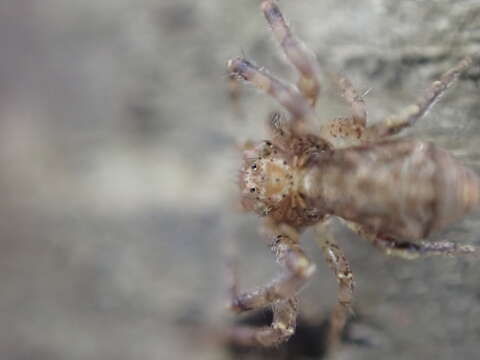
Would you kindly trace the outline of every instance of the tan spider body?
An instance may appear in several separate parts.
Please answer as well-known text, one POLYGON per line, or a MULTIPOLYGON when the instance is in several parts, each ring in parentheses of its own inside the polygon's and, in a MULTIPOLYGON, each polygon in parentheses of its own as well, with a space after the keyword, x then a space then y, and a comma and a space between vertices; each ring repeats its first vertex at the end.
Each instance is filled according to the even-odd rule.
POLYGON ((291 32, 274 0, 263 0, 262 7, 264 14, 287 57, 301 74, 296 87, 284 83, 263 69, 242 58, 231 59, 227 64, 231 77, 249 82, 274 97, 291 115, 283 120, 277 112, 269 123, 271 140, 244 146, 243 166, 238 177, 243 207, 263 217, 263 234, 278 262, 284 269, 283 273, 265 286, 239 293, 234 282, 231 288, 231 309, 240 312, 273 304, 274 318, 272 326, 263 328, 233 327, 227 336, 237 343, 271 346, 286 340, 294 332, 297 307, 296 295, 314 273, 315 267, 300 248, 299 235, 306 227, 315 225, 317 239, 339 285, 338 304, 333 312, 329 337, 330 349, 337 343, 352 301, 354 283, 349 264, 329 230, 329 218, 335 215, 357 233, 388 254, 411 258, 421 255, 452 255, 472 253, 476 250, 471 246, 446 241, 432 242, 422 240, 433 232, 444 228, 476 207, 480 202, 480 181, 478 176, 455 159, 450 154, 431 143, 402 138, 394 139, 389 138, 415 123, 472 62, 470 57, 465 58, 431 85, 415 104, 381 122, 368 126, 364 102, 346 77, 338 76, 336 80, 352 112, 351 117, 335 120, 314 129, 314 106, 319 92, 318 69, 313 55, 291 32))
MULTIPOLYGON (((240 173, 242 203, 245 209, 254 211, 261 216, 267 216, 276 222, 287 224, 298 229, 315 224, 330 214, 358 224, 381 236, 399 240, 414 241, 428 237, 433 231, 440 230, 472 210, 479 202, 480 183, 476 174, 463 166, 447 152, 430 143, 404 139, 392 140, 335 150, 319 139, 310 136, 303 140, 304 145, 295 150, 280 148, 270 142, 263 142, 252 149, 245 149, 244 169, 240 173)), ((299 139, 293 139, 295 143, 303 142, 299 139)))

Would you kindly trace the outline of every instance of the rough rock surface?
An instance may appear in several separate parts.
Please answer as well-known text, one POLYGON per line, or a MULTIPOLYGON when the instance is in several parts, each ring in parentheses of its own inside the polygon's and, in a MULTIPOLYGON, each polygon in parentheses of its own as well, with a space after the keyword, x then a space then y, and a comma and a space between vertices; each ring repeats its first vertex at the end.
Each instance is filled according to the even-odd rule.
MULTIPOLYGON (((276 104, 250 87, 244 90, 239 113, 233 115, 226 93, 225 61, 241 52, 285 78, 294 79, 258 10, 258 1, 193 0, 5 1, 0 4, 0 213, 1 235, 0 268, 0 353, 4 359, 222 359, 236 356, 242 358, 319 358, 320 352, 303 352, 307 339, 296 339, 297 349, 279 348, 276 353, 254 351, 233 352, 204 338, 206 329, 233 321, 224 313, 222 247, 226 238, 236 239, 243 287, 266 281, 276 271, 271 256, 256 236, 256 217, 235 212, 236 141, 249 138, 258 139, 264 136, 264 119, 276 104)), ((296 32, 315 51, 324 71, 323 92, 318 107, 320 121, 345 114, 347 109, 327 77, 333 71, 345 72, 365 95, 372 121, 409 104, 428 83, 462 56, 480 50, 480 5, 477 0, 395 1, 284 0, 280 3, 296 32)), ((340 226, 337 234, 351 262, 356 278, 356 318, 350 325, 341 359, 477 359, 480 336, 480 262, 474 259, 434 258, 409 262, 384 256, 340 226)), ((480 91, 478 85, 480 66, 472 69, 409 134, 435 140, 480 172, 480 91)), ((301 295, 303 327, 323 323, 335 299, 335 282, 307 232, 304 244, 320 267, 311 285, 301 295)), ((480 214, 476 213, 436 237, 479 244, 480 214)))

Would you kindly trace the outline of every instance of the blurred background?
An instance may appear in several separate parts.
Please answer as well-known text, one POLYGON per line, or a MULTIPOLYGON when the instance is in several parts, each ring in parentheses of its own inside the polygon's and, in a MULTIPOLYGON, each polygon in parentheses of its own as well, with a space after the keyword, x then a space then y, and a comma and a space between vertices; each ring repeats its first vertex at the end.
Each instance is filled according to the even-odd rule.
MULTIPOLYGON (((284 347, 269 352, 252 349, 234 350, 204 336, 211 329, 226 326, 235 320, 225 312, 223 246, 226 239, 235 241, 242 287, 265 283, 278 270, 269 252, 257 236, 257 218, 237 211, 235 177, 240 160, 235 145, 248 138, 259 140, 266 136, 264 125, 269 112, 277 107, 271 99, 246 86, 236 107, 229 101, 225 70, 226 59, 243 53, 288 80, 296 79, 267 28, 256 0, 105 0, 101 1, 1 0, 0 11, 0 359, 98 359, 296 359, 321 358, 321 330, 336 297, 336 284, 307 231, 304 244, 320 270, 301 296, 301 327, 320 330, 310 333, 310 346, 284 347)), ((344 71, 365 97, 372 122, 409 104, 431 81, 465 55, 480 51, 480 3, 476 0, 394 1, 384 0, 301 0, 280 2, 296 33, 315 51, 324 71, 322 97, 317 108, 320 122, 349 112, 327 74, 344 71)), ((349 258, 356 278, 355 314, 346 334, 341 359, 477 359, 480 339, 480 263, 471 258, 431 258, 410 262, 386 257, 339 225, 337 235, 349 258)), ((473 67, 409 135, 438 142, 480 173, 480 66, 473 67)), ((480 245, 480 213, 473 214, 435 237, 480 245)), ((293 345, 308 340, 295 338, 293 345)), ((258 314, 268 321, 267 311, 258 314)))

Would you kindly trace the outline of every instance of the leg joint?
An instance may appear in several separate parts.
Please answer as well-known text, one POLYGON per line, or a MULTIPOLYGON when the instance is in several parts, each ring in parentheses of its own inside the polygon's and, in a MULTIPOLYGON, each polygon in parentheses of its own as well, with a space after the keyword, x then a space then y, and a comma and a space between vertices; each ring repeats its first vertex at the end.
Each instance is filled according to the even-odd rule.
POLYGON ((292 256, 287 259, 286 263, 287 267, 292 273, 296 277, 303 280, 306 280, 312 277, 312 276, 316 270, 316 266, 304 255, 300 256, 296 254, 298 256, 292 256))
POLYGON ((294 326, 287 326, 282 323, 275 323, 270 327, 265 329, 257 335, 257 341, 263 346, 268 347, 278 345, 286 341, 294 334, 295 330, 294 326))

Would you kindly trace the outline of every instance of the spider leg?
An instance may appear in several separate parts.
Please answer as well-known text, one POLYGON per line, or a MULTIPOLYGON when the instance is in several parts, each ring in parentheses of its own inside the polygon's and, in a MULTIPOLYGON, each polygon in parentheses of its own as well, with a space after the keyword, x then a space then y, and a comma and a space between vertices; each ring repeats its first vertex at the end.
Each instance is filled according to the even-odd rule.
POLYGON ((416 103, 406 107, 400 114, 391 115, 381 122, 372 126, 367 128, 366 137, 369 141, 377 138, 395 135, 405 128, 412 126, 428 111, 445 91, 449 87, 457 80, 461 73, 470 67, 473 61, 471 57, 467 56, 452 68, 443 74, 439 80, 434 81, 431 85, 417 101, 416 103))
POLYGON ((318 64, 313 53, 301 42, 293 34, 278 6, 274 0, 262 0, 261 7, 267 21, 270 25, 272 31, 288 59, 295 67, 298 71, 300 75, 297 86, 300 91, 308 101, 311 106, 314 106, 320 90, 320 86, 318 78, 318 64))
POLYGON ((297 300, 295 296, 289 299, 276 301, 272 305, 273 313, 273 321, 271 326, 260 327, 246 326, 235 326, 227 330, 226 334, 226 338, 233 343, 244 346, 260 345, 263 346, 275 346, 287 340, 295 332, 297 313, 297 300))
POLYGON ((338 148, 344 145, 351 146, 355 144, 360 143, 364 134, 367 121, 367 114, 364 100, 358 93, 350 81, 345 75, 337 74, 332 74, 334 81, 340 89, 342 96, 350 106, 351 110, 351 116, 347 117, 333 119, 320 127, 320 135, 334 144, 338 148))
POLYGON ((326 220, 315 227, 315 238, 324 255, 328 265, 335 274, 338 285, 337 303, 332 313, 330 323, 330 327, 328 335, 327 345, 330 352, 339 344, 342 331, 345 325, 349 313, 352 313, 352 307, 354 283, 352 271, 343 251, 337 244, 330 229, 330 220, 326 220))
POLYGON ((350 106, 352 111, 351 122, 356 125, 361 127, 365 127, 367 122, 367 113, 365 103, 362 97, 353 86, 351 82, 345 75, 339 74, 335 74, 334 79, 342 94, 342 96, 350 106))
POLYGON ((417 241, 413 242, 405 241, 400 241, 379 236, 373 232, 367 230, 362 226, 358 224, 350 222, 345 222, 349 228, 355 232, 361 237, 371 242, 375 247, 379 249, 387 255, 395 256, 407 259, 415 259, 421 256, 435 256, 439 255, 454 256, 460 256, 465 255, 474 254, 478 251, 473 245, 461 245, 454 242, 446 241, 417 241))
MULTIPOLYGON (((230 288, 231 297, 230 310, 237 312, 243 312, 273 304, 274 320, 271 327, 263 327, 259 328, 240 326, 235 327, 230 330, 227 336, 232 342, 243 344, 270 346, 277 344, 288 339, 294 333, 297 308, 295 295, 304 286, 314 273, 315 267, 306 256, 300 246, 297 233, 290 228, 286 232, 279 227, 269 228, 275 233, 270 245, 278 263, 283 266, 284 270, 281 274, 266 285, 238 294, 235 283, 230 288)), ((235 275, 230 278, 234 281, 235 275)))
POLYGON ((243 112, 241 106, 241 92, 240 85, 234 75, 228 73, 227 88, 227 93, 231 109, 236 120, 243 118, 243 112))
POLYGON ((245 59, 241 58, 236 58, 228 61, 227 66, 229 72, 234 76, 249 82, 258 88, 270 95, 289 111, 292 117, 290 126, 303 120, 310 119, 314 117, 313 111, 303 96, 292 86, 288 85, 269 73, 263 68, 257 66, 245 59))

